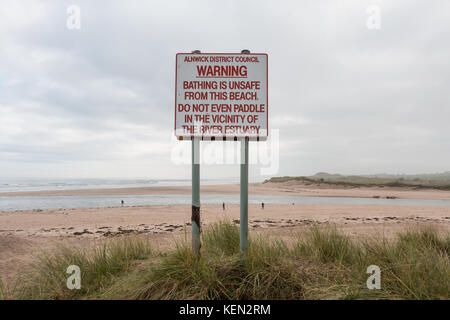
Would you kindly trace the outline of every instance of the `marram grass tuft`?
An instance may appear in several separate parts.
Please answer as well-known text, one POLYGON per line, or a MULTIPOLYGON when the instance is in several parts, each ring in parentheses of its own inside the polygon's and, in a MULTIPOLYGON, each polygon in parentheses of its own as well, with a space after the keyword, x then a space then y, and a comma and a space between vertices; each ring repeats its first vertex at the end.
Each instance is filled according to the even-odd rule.
POLYGON ((299 235, 298 240, 288 245, 283 241, 262 236, 251 238, 248 255, 241 259, 239 253, 239 228, 226 220, 206 227, 202 235, 202 249, 200 257, 193 256, 188 241, 178 243, 171 252, 159 252, 151 248, 149 241, 138 237, 117 239, 87 252, 63 247, 56 252, 42 257, 35 267, 35 272, 21 279, 21 286, 6 294, 0 287, 0 298, 39 299, 346 299, 450 299, 450 265, 449 258, 450 236, 441 236, 433 229, 413 230, 400 234, 393 240, 380 239, 360 241, 352 240, 334 228, 324 228, 312 227, 306 235, 299 235), (66 286, 66 267, 71 264, 79 265, 81 272, 81 290, 69 290, 66 286), (381 270, 381 290, 369 290, 365 284, 369 275, 366 271, 369 265, 378 265, 381 270))

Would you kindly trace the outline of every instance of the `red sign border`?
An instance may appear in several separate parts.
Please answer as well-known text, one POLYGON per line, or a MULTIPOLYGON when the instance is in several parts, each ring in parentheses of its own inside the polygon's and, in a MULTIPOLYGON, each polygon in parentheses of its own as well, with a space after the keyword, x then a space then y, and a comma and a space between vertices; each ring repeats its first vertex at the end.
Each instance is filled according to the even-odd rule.
POLYGON ((177 53, 175 59, 175 106, 174 129, 174 133, 177 138, 181 140, 180 137, 185 138, 183 137, 196 138, 200 138, 205 139, 203 138, 211 139, 209 138, 224 139, 228 140, 231 139, 237 139, 248 138, 251 140, 258 140, 256 141, 266 140, 268 137, 269 128, 268 115, 269 110, 268 107, 269 102, 268 97, 268 75, 269 71, 268 66, 268 53, 252 53, 248 54, 248 55, 265 55, 266 57, 266 114, 267 118, 266 120, 267 126, 266 135, 264 136, 248 137, 250 136, 214 136, 194 135, 190 135, 176 136, 176 126, 177 104, 177 75, 178 71, 177 66, 178 55, 239 55, 247 55, 247 54, 239 53, 177 53))

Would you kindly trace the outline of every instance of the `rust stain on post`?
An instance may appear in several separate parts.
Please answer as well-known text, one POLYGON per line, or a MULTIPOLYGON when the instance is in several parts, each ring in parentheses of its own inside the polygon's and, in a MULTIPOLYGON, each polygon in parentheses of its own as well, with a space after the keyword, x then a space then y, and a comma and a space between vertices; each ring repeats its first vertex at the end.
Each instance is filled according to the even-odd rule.
POLYGON ((196 223, 200 230, 200 208, 195 206, 192 206, 192 212, 191 221, 196 223))

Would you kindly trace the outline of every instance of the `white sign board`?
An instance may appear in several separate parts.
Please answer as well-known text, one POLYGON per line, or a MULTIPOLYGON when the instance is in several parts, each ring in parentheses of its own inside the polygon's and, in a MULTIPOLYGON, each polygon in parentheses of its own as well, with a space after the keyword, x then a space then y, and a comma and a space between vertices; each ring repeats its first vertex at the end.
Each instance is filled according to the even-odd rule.
POLYGON ((268 135, 268 54, 234 54, 212 53, 199 54, 179 53, 176 57, 175 110, 175 134, 179 139, 195 137, 221 139, 225 138, 230 139, 247 137, 252 140, 265 140, 268 135))

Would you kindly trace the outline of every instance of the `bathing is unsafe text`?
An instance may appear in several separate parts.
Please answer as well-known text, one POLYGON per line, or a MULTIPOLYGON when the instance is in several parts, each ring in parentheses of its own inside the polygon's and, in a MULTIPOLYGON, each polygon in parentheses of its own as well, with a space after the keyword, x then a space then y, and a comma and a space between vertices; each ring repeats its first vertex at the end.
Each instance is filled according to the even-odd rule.
POLYGON ((178 53, 176 57, 175 128, 175 136, 180 137, 228 138, 243 137, 266 139, 268 132, 268 76, 267 72, 268 58, 267 54, 198 54, 178 53))

